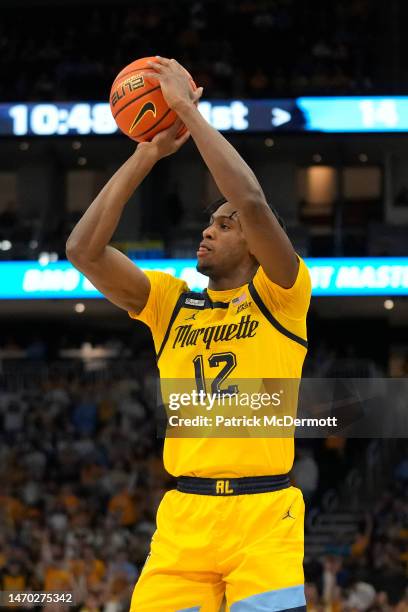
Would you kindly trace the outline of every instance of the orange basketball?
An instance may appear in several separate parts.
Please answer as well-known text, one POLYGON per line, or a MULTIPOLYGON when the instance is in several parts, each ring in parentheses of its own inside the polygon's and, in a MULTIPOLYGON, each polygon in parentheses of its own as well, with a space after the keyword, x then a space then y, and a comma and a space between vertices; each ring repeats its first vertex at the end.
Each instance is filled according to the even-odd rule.
MULTIPOLYGON (((163 96, 158 81, 150 79, 144 74, 153 70, 147 65, 148 60, 155 61, 155 57, 147 57, 135 61, 123 68, 114 80, 110 94, 110 106, 112 114, 119 128, 126 136, 138 142, 149 141, 159 132, 170 127, 177 118, 176 113, 169 108, 163 96)), ((182 126, 177 136, 181 136, 186 130, 185 126, 182 126)), ((192 89, 196 90, 196 85, 190 75, 192 89)))

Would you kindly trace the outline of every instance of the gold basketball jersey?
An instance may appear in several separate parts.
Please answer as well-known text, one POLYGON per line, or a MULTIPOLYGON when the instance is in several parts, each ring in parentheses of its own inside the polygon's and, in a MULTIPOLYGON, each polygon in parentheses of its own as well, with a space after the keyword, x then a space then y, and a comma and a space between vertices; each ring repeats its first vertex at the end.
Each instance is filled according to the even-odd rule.
MULTIPOLYGON (((299 256, 299 268, 295 284, 289 289, 282 288, 267 277, 263 269, 259 267, 252 281, 240 287, 224 291, 207 290, 202 293, 190 292, 186 283, 165 273, 153 271, 146 272, 152 285, 146 307, 138 314, 130 312, 130 316, 147 324, 152 331, 161 379, 190 379, 196 381, 198 389, 215 380, 219 389, 228 390, 231 379, 300 379, 307 348, 306 318, 311 296, 311 282, 309 272, 303 260, 299 256)), ((204 477, 237 477, 285 474, 291 469, 294 457, 294 437, 270 438, 167 437, 164 449, 164 464, 168 472, 175 476, 182 475, 204 477)))

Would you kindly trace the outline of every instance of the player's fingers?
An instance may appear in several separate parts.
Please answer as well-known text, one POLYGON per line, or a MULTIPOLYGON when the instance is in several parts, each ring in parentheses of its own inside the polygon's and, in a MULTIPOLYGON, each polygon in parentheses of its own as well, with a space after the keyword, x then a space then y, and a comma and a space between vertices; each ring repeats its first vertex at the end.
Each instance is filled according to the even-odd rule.
POLYGON ((160 64, 161 64, 165 66, 169 64, 171 60, 167 59, 169 58, 162 57, 157 55, 156 57, 156 61, 160 64))
POLYGON ((180 147, 185 144, 190 137, 190 135, 191 135, 189 131, 186 131, 185 133, 181 135, 177 140, 176 138, 175 144, 178 146, 176 147, 180 147))
POLYGON ((172 64, 175 69, 181 73, 182 73, 190 79, 191 79, 191 75, 187 69, 176 60, 172 60, 173 64, 172 64))
POLYGON ((154 79, 160 81, 160 79, 161 75, 159 73, 151 72, 144 72, 143 75, 146 78, 150 79, 154 79))
POLYGON ((157 73, 161 73, 163 69, 163 66, 156 61, 148 61, 147 64, 149 67, 149 69, 151 69, 155 71, 157 71, 157 73))
POLYGON ((177 131, 183 124, 182 120, 181 120, 178 116, 173 125, 177 131))
POLYGON ((175 59, 171 59, 170 62, 170 63, 178 69, 182 70, 183 71, 190 77, 191 77, 190 73, 188 71, 182 64, 175 59))
POLYGON ((180 118, 177 118, 175 122, 173 123, 169 129, 168 133, 172 136, 176 137, 176 136, 180 129, 183 125, 182 120, 181 122, 180 118))
POLYGON ((194 103, 198 102, 202 96, 203 94, 203 87, 199 87, 198 89, 194 91, 193 95, 193 99, 194 103))
POLYGON ((166 139, 170 137, 174 138, 175 134, 173 132, 174 124, 172 124, 172 125, 160 131, 156 136, 161 139, 161 140, 166 138, 166 139))
POLYGON ((159 132, 158 136, 161 136, 161 138, 168 137, 171 139, 176 140, 176 136, 178 132, 183 124, 181 120, 178 117, 175 122, 172 125, 165 129, 160 132, 159 132))

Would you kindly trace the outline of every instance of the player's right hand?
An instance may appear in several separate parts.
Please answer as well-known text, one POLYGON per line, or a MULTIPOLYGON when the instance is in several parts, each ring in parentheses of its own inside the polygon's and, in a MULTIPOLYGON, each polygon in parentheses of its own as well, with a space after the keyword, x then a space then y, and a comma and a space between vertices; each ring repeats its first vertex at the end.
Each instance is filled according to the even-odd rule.
POLYGON ((147 148, 154 153, 158 160, 159 159, 170 155, 178 151, 181 147, 187 141, 191 134, 187 131, 177 138, 177 134, 182 126, 183 125, 180 119, 177 119, 171 127, 156 134, 150 142, 139 143, 138 148, 147 148))

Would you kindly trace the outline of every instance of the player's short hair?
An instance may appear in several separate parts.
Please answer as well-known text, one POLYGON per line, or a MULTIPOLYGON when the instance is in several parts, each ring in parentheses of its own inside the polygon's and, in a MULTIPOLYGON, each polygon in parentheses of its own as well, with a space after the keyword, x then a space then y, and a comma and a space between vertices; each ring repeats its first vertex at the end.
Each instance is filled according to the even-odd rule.
POLYGON ((221 197, 216 200, 204 208, 204 213, 211 216, 221 205, 225 204, 228 200, 224 197, 221 197))
MULTIPOLYGON (((213 202, 204 209, 204 212, 209 215, 212 215, 219 207, 228 202, 227 198, 223 196, 213 202)), ((287 232, 286 224, 282 218, 278 213, 270 204, 269 206, 274 214, 284 231, 287 232)))

